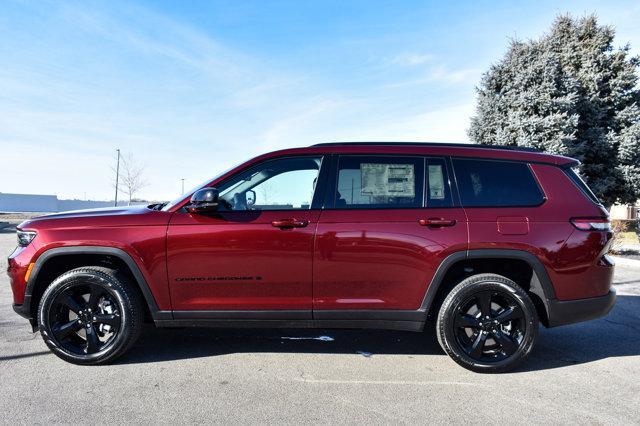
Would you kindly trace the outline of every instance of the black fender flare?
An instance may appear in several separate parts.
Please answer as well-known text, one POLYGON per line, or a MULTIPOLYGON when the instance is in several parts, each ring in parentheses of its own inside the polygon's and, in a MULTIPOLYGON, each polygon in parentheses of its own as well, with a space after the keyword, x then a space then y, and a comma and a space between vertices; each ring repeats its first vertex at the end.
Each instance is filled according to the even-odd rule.
POLYGON ((132 273, 149 309, 153 320, 168 319, 172 319, 172 315, 171 311, 163 311, 159 310, 156 300, 145 278, 137 264, 127 252, 119 248, 102 246, 75 246, 71 247, 60 247, 47 250, 38 257, 33 267, 26 286, 24 302, 22 306, 22 311, 27 313, 31 312, 31 301, 38 275, 44 265, 52 258, 61 256, 77 254, 102 255, 106 255, 116 257, 125 263, 132 273))
POLYGON ((548 319, 550 312, 550 305, 556 300, 555 291, 546 269, 538 257, 528 251, 515 249, 475 249, 455 252, 446 257, 438 267, 431 281, 423 299, 420 310, 427 314, 431 306, 434 301, 439 288, 448 270, 456 263, 461 260, 490 258, 493 259, 517 259, 525 261, 532 267, 533 273, 529 291, 537 296, 543 303, 548 319))

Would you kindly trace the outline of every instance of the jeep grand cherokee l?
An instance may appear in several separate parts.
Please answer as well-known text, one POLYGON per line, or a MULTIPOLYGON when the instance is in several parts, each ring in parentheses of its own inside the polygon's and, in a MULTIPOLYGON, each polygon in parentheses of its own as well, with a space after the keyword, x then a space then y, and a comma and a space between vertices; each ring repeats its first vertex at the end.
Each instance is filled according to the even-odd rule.
POLYGON ((253 159, 204 184, 181 199, 161 205, 66 212, 28 220, 18 227, 18 248, 10 255, 8 271, 14 296, 14 310, 28 319, 57 357, 80 365, 111 362, 132 347, 146 320, 158 326, 370 328, 421 331, 434 320, 439 344, 460 366, 479 372, 501 372, 512 368, 532 351, 540 322, 548 328, 605 316, 616 301, 612 287, 613 263, 606 254, 612 238, 607 212, 574 171, 577 160, 520 149, 504 149, 475 145, 395 143, 330 143, 269 153, 253 159))

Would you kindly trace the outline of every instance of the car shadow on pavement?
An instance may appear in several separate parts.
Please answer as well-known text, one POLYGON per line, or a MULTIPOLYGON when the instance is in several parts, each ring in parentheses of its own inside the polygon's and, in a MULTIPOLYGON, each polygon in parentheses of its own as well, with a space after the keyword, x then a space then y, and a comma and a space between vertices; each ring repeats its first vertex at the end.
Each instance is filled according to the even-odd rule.
POLYGON ((611 312, 606 317, 596 320, 552 329, 540 330, 539 340, 530 358, 518 370, 526 371, 550 369, 591 362, 606 358, 636 356, 640 356, 640 296, 634 295, 618 295, 616 303, 611 312))
POLYGON ((279 329, 220 329, 198 328, 164 329, 149 328, 145 331, 136 345, 121 359, 120 363, 139 363, 163 361, 239 353, 296 353, 357 354, 365 356, 374 356, 378 354, 444 354, 437 342, 435 334, 394 331, 367 330, 279 329))
MULTIPOLYGON (((446 356, 438 344, 432 324, 428 323, 429 330, 423 333, 369 330, 253 329, 213 329, 201 328, 157 329, 150 327, 145 331, 136 345, 118 363, 122 364, 158 362, 239 353, 302 353, 353 354, 357 356, 396 355, 427 355, 446 356)), ((607 317, 584 323, 550 329, 540 328, 539 340, 532 354, 516 371, 522 372, 557 368, 596 361, 604 358, 640 355, 640 296, 619 296, 615 307, 607 317)))

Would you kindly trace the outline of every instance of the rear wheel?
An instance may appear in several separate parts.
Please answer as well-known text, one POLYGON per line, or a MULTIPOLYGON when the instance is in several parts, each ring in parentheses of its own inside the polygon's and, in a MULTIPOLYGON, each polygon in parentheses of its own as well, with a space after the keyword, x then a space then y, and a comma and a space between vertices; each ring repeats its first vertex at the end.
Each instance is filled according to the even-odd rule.
POLYGON ((465 368, 478 372, 495 373, 511 370, 530 354, 537 337, 538 325, 538 317, 533 303, 525 290, 509 279, 495 274, 479 274, 466 279, 456 286, 446 298, 440 309, 436 324, 439 342, 442 347, 453 360, 465 368))
POLYGON ((98 364, 110 362, 123 354, 133 345, 141 330, 143 314, 140 298, 123 276, 116 271, 101 267, 82 267, 68 272, 57 278, 45 291, 40 302, 38 313, 38 322, 41 335, 51 351, 64 360, 78 364, 98 364))

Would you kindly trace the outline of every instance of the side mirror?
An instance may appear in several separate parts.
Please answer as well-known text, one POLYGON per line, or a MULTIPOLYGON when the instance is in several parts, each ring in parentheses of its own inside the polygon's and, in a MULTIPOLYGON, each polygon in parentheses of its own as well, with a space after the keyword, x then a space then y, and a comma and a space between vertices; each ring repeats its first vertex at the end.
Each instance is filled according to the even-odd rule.
POLYGON ((218 207, 219 193, 216 188, 204 188, 195 192, 192 196, 190 202, 186 207, 187 211, 190 213, 201 213, 217 211, 218 207))

